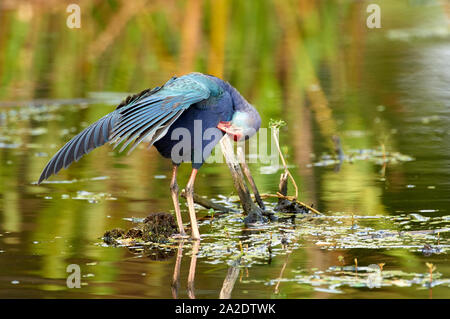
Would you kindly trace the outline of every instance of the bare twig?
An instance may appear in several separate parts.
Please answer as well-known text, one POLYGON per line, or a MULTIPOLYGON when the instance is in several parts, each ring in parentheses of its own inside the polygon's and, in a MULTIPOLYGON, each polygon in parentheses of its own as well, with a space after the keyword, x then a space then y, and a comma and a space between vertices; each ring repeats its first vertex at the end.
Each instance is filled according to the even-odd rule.
POLYGON ((240 270, 239 265, 240 265, 241 257, 238 257, 238 258, 228 270, 226 277, 225 277, 219 297, 221 299, 230 299, 235 283, 239 275, 240 270))
POLYGON ((319 215, 323 215, 322 213, 310 206, 300 201, 296 198, 292 196, 285 196, 279 193, 275 194, 262 194, 260 195, 262 199, 267 198, 279 198, 286 199, 292 201, 294 201, 315 213, 319 215))
POLYGON ((237 147, 237 155, 244 173, 247 178, 249 182, 255 197, 256 201, 261 209, 265 210, 265 206, 261 198, 255 182, 252 176, 249 168, 245 160, 245 156, 243 151, 241 147, 237 147))
POLYGON ((297 200, 298 196, 298 188, 294 178, 293 177, 287 167, 287 164, 282 153, 279 143, 279 130, 278 126, 274 125, 273 126, 273 135, 278 151, 284 167, 285 171, 289 176, 292 182, 295 189, 295 197, 297 200))
MULTIPOLYGON (((195 193, 194 193, 193 197, 194 201, 194 203, 198 204, 208 209, 213 209, 217 211, 226 212, 224 213, 233 212, 238 212, 238 210, 224 206, 220 204, 214 202, 206 198, 204 198, 195 193)), ((183 189, 181 192, 181 197, 186 198, 185 190, 183 189)))
POLYGON ((252 200, 251 195, 246 185, 242 171, 238 161, 235 156, 233 148, 228 134, 225 134, 220 141, 221 147, 232 176, 233 180, 234 186, 239 196, 244 212, 247 216, 245 219, 245 223, 253 223, 259 221, 265 221, 265 217, 263 215, 263 211, 257 206, 256 206, 252 200))
POLYGON ((286 255, 285 262, 283 264, 282 268, 279 275, 277 283, 274 290, 275 294, 278 294, 279 292, 279 286, 282 278, 289 259, 291 253, 289 253, 286 255))

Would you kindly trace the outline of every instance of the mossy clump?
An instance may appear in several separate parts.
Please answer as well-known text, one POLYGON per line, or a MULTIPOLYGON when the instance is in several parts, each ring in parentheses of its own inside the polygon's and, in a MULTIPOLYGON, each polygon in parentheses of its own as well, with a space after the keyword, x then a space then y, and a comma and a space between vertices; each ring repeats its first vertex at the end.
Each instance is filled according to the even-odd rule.
POLYGON ((110 244, 115 244, 117 240, 118 239, 122 237, 125 233, 126 232, 122 229, 118 228, 107 231, 106 231, 103 236, 103 239, 105 243, 110 244))
POLYGON ((125 235, 125 238, 130 238, 135 239, 142 238, 143 232, 141 229, 137 228, 132 228, 128 230, 125 235))
POLYGON ((103 236, 104 242, 109 245, 133 245, 137 243, 166 243, 171 235, 177 233, 177 225, 173 216, 168 213, 161 212, 159 213, 154 213, 146 217, 143 222, 139 223, 126 231, 118 228, 105 232, 103 236))
POLYGON ((155 213, 148 216, 144 219, 142 230, 142 239, 147 242, 148 241, 152 242, 161 243, 167 242, 168 238, 173 234, 177 233, 177 226, 174 218, 172 214, 166 213, 155 213))
POLYGON ((311 213, 310 212, 310 210, 296 202, 286 199, 279 199, 279 201, 274 209, 274 211, 284 213, 305 214, 311 213))

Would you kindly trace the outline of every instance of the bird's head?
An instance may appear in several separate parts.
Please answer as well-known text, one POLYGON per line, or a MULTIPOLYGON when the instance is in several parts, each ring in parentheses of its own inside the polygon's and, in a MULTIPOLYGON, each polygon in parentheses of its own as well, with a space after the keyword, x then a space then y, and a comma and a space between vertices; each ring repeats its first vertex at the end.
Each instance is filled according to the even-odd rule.
POLYGON ((211 76, 217 84, 230 94, 233 105, 233 109, 234 111, 231 120, 226 122, 220 122, 217 127, 224 132, 232 136, 235 141, 246 140, 256 134, 260 127, 261 123, 261 118, 257 110, 232 86, 228 83, 216 77, 211 76))
POLYGON ((261 123, 261 118, 258 112, 252 105, 248 104, 246 108, 242 110, 236 110, 233 114, 232 118, 230 122, 219 122, 218 128, 225 132, 233 137, 234 141, 246 140, 256 134, 260 127, 261 123))

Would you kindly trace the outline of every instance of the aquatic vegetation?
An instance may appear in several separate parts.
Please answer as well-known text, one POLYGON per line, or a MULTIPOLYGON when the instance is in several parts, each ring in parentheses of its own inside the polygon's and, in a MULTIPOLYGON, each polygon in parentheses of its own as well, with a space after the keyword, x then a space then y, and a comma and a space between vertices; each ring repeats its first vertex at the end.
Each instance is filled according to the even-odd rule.
POLYGON ((138 225, 125 231, 122 229, 114 229, 106 232, 103 236, 103 240, 106 244, 133 247, 142 246, 142 247, 150 245, 169 242, 169 237, 177 232, 177 227, 173 215, 166 213, 152 213, 144 219, 138 221, 138 225))
MULTIPOLYGON (((208 264, 225 264, 230 267, 229 272, 236 281, 237 269, 244 269, 248 272, 249 267, 271 263, 272 258, 285 255, 287 259, 292 251, 300 250, 315 245, 321 249, 338 251, 354 249, 385 250, 407 250, 413 253, 421 252, 424 246, 431 250, 431 254, 447 254, 450 247, 450 236, 441 237, 440 233, 449 234, 450 228, 443 227, 449 222, 448 216, 427 218, 424 230, 405 230, 406 225, 417 220, 417 214, 403 214, 396 216, 360 216, 340 213, 332 216, 312 216, 292 215, 291 222, 282 222, 262 223, 243 228, 243 215, 235 212, 221 214, 214 218, 206 218, 199 222, 200 229, 206 227, 211 231, 202 234, 202 241, 196 254, 198 262, 208 264)), ((397 267, 385 268, 386 262, 365 266, 360 264, 356 256, 353 260, 353 265, 348 265, 344 256, 340 255, 336 258, 337 265, 322 269, 304 269, 298 268, 285 273, 283 268, 278 278, 264 280, 247 278, 239 279, 242 284, 260 283, 276 287, 274 292, 279 293, 280 285, 286 282, 310 286, 314 291, 342 294, 346 287, 352 288, 415 287, 420 289, 439 286, 450 287, 450 279, 443 277, 432 263, 427 263, 428 273, 408 273, 397 267)), ((111 244, 128 247, 134 254, 147 256, 150 250, 154 259, 165 259, 167 252, 173 256, 178 240, 173 238, 162 244, 155 240, 143 240, 142 234, 130 235, 130 230, 142 229, 141 225, 127 231, 118 230, 105 234, 104 239, 111 244), (107 241, 108 237, 115 237, 116 241, 107 241), (157 258, 159 250, 161 255, 157 258)), ((225 279, 226 287, 235 283, 225 279)), ((192 247, 192 242, 186 242, 186 248, 192 247)), ((277 214, 280 219, 289 214, 277 214)), ((188 249, 184 254, 190 256, 192 252, 188 249)), ((269 207, 273 207, 273 203, 266 203, 269 207)), ((135 222, 142 222, 142 220, 129 220, 135 222)), ((172 229, 176 232, 175 223, 172 229)))
POLYGON ((411 42, 415 40, 422 39, 438 38, 439 39, 448 39, 450 36, 450 27, 440 26, 428 28, 424 27, 419 28, 399 29, 393 29, 389 30, 386 34, 386 38, 392 41, 396 41, 411 42))
MULTIPOLYGON (((109 177, 107 176, 99 176, 97 177, 88 178, 80 179, 63 180, 43 181, 42 184, 69 184, 85 182, 96 181, 101 181, 109 179, 109 177)), ((81 194, 85 194, 84 191, 80 191, 84 193, 81 194)), ((35 181, 33 184, 37 184, 35 181)))
MULTIPOLYGON (((449 136, 448 1, 381 1, 383 27, 379 30, 365 30, 362 26, 366 17, 364 1, 206 1, 202 6, 200 1, 151 1, 149 8, 139 9, 131 1, 83 2, 83 32, 63 27, 67 14, 64 2, 31 2, 9 1, 0 23, 0 172, 0 254, 4 265, 0 282, 0 295, 24 297, 132 297, 171 298, 170 279, 179 255, 184 256, 180 276, 184 281, 190 257, 196 257, 198 270, 195 279, 198 297, 218 298, 217 281, 225 280, 220 297, 257 298, 275 297, 298 298, 330 297, 335 298, 387 297, 404 298, 426 297, 433 286, 435 297, 448 299, 449 199, 449 136), (280 128, 280 148, 299 189, 299 199, 325 215, 276 213, 277 222, 244 226, 228 170, 212 165, 203 169, 204 179, 197 184, 196 193, 235 211, 228 213, 199 209, 199 221, 203 238, 198 249, 187 240, 180 251, 181 241, 173 239, 165 244, 124 239, 122 247, 111 247, 98 238, 108 229, 122 227, 129 236, 140 237, 139 225, 150 212, 168 211, 168 167, 151 152, 139 150, 134 158, 124 158, 108 149, 95 153, 74 169, 39 187, 34 184, 47 158, 73 135, 115 107, 126 96, 193 70, 221 76, 237 87, 260 111, 265 128, 271 118, 283 118, 287 126, 280 128), (80 263, 83 269, 83 295, 65 286, 66 268, 68 262, 80 263), (335 151, 335 136, 339 136, 342 153, 335 151), (200 23, 188 23, 193 15, 199 17, 200 23)), ((249 165, 261 192, 275 194, 279 175, 286 169, 281 165, 249 165)), ((263 203, 274 212, 278 198, 266 197, 263 203)))
MULTIPOLYGON (((243 229, 242 220, 244 216, 239 213, 229 213, 218 216, 213 219, 208 218, 199 222, 200 227, 208 227, 209 233, 204 234, 198 255, 199 259, 211 264, 224 263, 231 264, 236 256, 242 253, 241 245, 248 245, 242 257, 241 264, 247 267, 257 264, 264 264, 268 262, 269 258, 285 254, 290 250, 300 249, 310 245, 315 245, 322 249, 330 250, 353 249, 359 248, 370 249, 405 249, 414 252, 421 252, 425 244, 433 243, 435 247, 433 253, 446 254, 450 247, 450 237, 440 238, 441 243, 437 244, 438 234, 450 232, 450 228, 433 228, 447 223, 447 218, 437 217, 430 218, 426 230, 417 230, 413 231, 405 230, 406 223, 414 223, 414 217, 406 215, 396 216, 360 216, 339 214, 335 216, 293 216, 292 223, 284 222, 261 223, 243 229), (352 220, 358 221, 358 228, 352 227, 352 220), (283 249, 283 242, 288 242, 288 249, 283 249), (298 242, 299 237, 302 241, 298 242)), ((338 259, 342 266, 345 266, 344 257, 338 259)), ((287 215, 276 213, 277 217, 282 218, 287 215)), ((354 262, 357 268, 358 263, 355 258, 354 262)), ((384 266, 384 262, 379 264, 384 266)))
POLYGON ((89 202, 90 203, 97 203, 102 200, 118 200, 110 194, 101 192, 102 193, 96 193, 85 191, 77 191, 76 196, 71 197, 68 195, 61 197, 64 199, 68 199, 70 198, 76 200, 85 200, 89 202))
MULTIPOLYGON (((377 265, 371 265, 354 267, 356 266, 340 267, 332 266, 324 270, 318 270, 312 271, 305 269, 292 270, 293 278, 283 278, 280 282, 292 282, 301 285, 306 285, 310 286, 316 291, 338 294, 343 293, 346 287, 355 288, 370 288, 370 289, 395 286, 402 288, 416 287, 421 289, 430 287, 427 274, 421 273, 409 273, 398 270, 383 270, 377 265)), ((442 277, 441 273, 435 276, 432 287, 441 286, 450 287, 450 279, 442 277)), ((280 280, 278 279, 274 279, 267 281, 259 281, 262 283, 273 286, 280 280)), ((243 280, 244 283, 254 283, 254 280, 243 280)))
POLYGON ((427 269, 428 267, 430 281, 430 285, 432 284, 433 280, 433 272, 437 269, 436 266, 435 266, 431 263, 426 263, 427 269))
POLYGON ((390 164, 397 164, 397 163, 413 161, 414 159, 413 157, 397 152, 385 152, 382 147, 375 149, 355 149, 345 150, 345 154, 343 154, 342 158, 337 158, 329 154, 324 153, 317 160, 312 163, 307 165, 307 167, 320 166, 333 166, 337 165, 341 163, 352 163, 358 161, 368 161, 372 162, 377 165, 390 164))
MULTIPOLYGON (((275 120, 271 119, 269 122, 269 127, 273 128, 272 129, 274 140, 277 147, 278 152, 284 168, 285 174, 290 177, 289 178, 295 190, 295 194, 294 199, 297 199, 299 195, 299 190, 294 178, 290 172, 288 168, 287 163, 285 159, 282 151, 280 147, 279 136, 279 129, 287 124, 282 120, 275 120)), ((282 195, 286 196, 287 194, 287 185, 286 187, 286 192, 282 195)))

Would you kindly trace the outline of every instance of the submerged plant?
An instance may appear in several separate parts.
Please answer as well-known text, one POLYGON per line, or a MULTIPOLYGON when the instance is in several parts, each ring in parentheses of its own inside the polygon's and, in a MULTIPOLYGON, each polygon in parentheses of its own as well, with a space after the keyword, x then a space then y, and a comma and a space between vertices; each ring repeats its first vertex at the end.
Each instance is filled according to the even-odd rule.
POLYGON ((343 270, 343 268, 345 265, 345 261, 343 256, 341 255, 339 255, 338 258, 338 260, 341 264, 341 270, 343 270))
POLYGON ((213 208, 210 208, 208 211, 208 215, 210 215, 210 220, 211 222, 214 218, 214 216, 215 212, 213 208))
POLYGON ((437 269, 435 265, 431 263, 426 263, 426 265, 428 268, 429 273, 430 277, 430 285, 432 284, 433 278, 433 272, 437 269))

